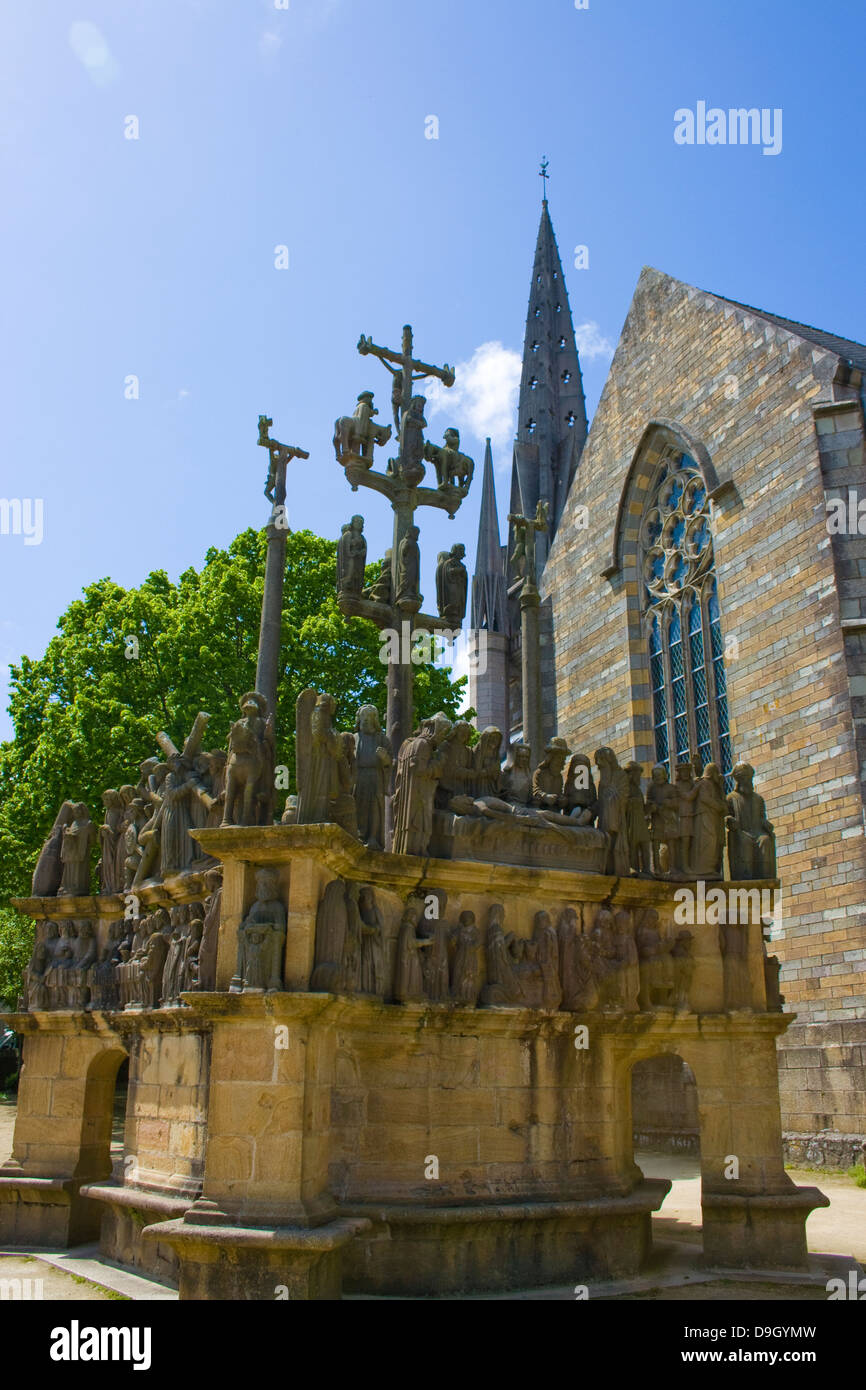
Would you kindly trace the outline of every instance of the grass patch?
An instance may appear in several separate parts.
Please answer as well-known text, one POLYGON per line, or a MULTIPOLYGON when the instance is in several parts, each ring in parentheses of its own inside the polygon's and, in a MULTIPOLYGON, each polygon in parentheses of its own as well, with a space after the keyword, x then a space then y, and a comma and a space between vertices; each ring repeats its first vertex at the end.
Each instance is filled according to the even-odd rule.
POLYGON ((861 1163, 849 1168, 846 1175, 854 1182, 857 1187, 866 1189, 866 1164, 861 1163))

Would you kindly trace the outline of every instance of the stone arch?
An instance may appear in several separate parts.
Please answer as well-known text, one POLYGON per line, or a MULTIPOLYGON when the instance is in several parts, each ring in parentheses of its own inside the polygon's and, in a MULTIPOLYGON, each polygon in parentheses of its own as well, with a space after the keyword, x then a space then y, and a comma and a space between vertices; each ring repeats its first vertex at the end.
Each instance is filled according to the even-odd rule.
POLYGON ((117 1076, 124 1062, 128 1060, 128 1051, 118 1043, 107 1045, 92 1058, 85 1073, 80 1147, 77 1164, 73 1175, 92 1181, 99 1181, 110 1177, 112 1173, 111 1150, 114 1098, 117 1076))

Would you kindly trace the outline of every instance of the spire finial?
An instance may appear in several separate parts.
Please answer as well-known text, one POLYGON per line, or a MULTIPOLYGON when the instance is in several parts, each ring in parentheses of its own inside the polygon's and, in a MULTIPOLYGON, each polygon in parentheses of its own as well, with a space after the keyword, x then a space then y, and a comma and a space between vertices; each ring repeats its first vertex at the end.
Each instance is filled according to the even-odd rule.
POLYGON ((539 175, 543 180, 543 201, 547 203, 547 187, 546 187, 549 176, 547 171, 549 167, 549 162, 546 156, 544 156, 541 162, 541 166, 539 175))

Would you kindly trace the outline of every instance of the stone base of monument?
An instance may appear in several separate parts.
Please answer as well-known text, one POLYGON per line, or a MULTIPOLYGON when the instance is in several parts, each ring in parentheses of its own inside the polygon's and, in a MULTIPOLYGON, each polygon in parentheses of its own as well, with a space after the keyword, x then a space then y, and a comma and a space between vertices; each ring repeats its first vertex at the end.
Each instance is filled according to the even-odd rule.
MULTIPOLYGON (((768 1010, 760 922, 742 926, 735 975, 722 958, 718 926, 693 927, 685 973, 671 952, 681 930, 671 884, 570 869, 388 854, 366 850, 336 826, 275 826, 202 830, 198 838, 225 866, 213 991, 184 993, 184 1006, 118 1012, 49 1010, 10 1015, 9 1024, 25 1039, 12 1163, 0 1171, 0 1238, 5 1244, 62 1246, 93 1238, 101 1217, 103 1253, 119 1262, 179 1283, 182 1298, 313 1299, 339 1297, 340 1290, 416 1296, 607 1280, 636 1274, 649 1251, 651 1215, 663 1201, 668 1184, 646 1181, 634 1161, 631 1091, 634 1066, 653 1057, 677 1057, 691 1069, 696 1084, 707 1258, 726 1267, 803 1267, 807 1213, 825 1200, 813 1189, 795 1189, 783 1167, 776 1045, 792 1018, 768 1010), (287 918, 280 991, 228 992, 245 959, 238 945, 262 864, 276 869, 287 918), (588 1006, 550 1007, 551 931, 567 959, 577 931, 608 964, 588 1006), (114 1079, 128 1056, 129 1084, 120 1179, 111 1180, 114 1079), (360 972, 348 914, 361 903, 377 945, 374 967, 360 972), (642 975, 633 942, 654 913, 665 964, 642 975), (478 952, 467 1003, 453 993, 466 985, 453 951, 478 952), (312 979, 329 981, 330 993, 310 990, 312 979), (476 923, 475 946, 458 936, 476 923), (424 951, 440 963, 422 969, 424 951)), ((124 908, 120 898, 97 902, 100 946, 124 908)), ((202 894, 199 875, 171 881, 172 902, 193 902, 202 894)), ((32 900, 34 917, 71 915, 76 905, 32 900)))

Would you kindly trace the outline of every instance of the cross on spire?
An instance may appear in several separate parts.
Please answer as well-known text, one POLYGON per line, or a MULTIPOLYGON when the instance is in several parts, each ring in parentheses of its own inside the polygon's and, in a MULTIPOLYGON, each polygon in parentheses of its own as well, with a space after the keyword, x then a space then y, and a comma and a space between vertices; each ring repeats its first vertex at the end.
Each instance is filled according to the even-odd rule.
POLYGON ((542 159, 539 175, 543 180, 543 199, 545 203, 547 200, 547 187, 546 187, 549 176, 547 171, 549 167, 549 162, 545 155, 542 159))

